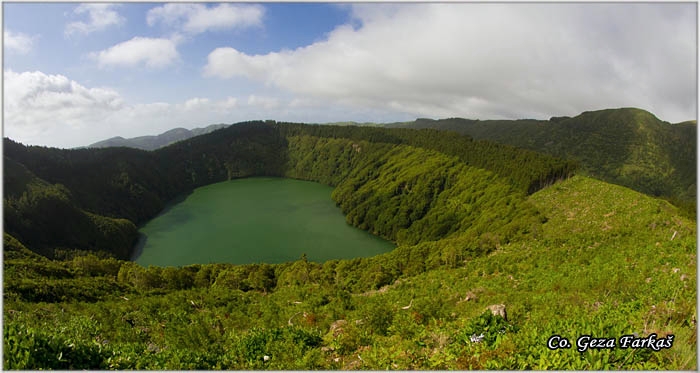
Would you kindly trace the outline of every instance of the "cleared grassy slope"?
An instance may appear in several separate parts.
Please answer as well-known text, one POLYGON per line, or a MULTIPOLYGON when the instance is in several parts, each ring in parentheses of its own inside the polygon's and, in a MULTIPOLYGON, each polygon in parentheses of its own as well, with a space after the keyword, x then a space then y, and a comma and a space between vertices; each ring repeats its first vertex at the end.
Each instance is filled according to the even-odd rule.
MULTIPOLYGON (((433 312, 442 316, 422 334, 427 344, 438 348, 423 350, 427 361, 440 363, 428 367, 443 369, 487 369, 696 369, 696 223, 680 216, 677 209, 665 201, 654 199, 625 188, 578 176, 535 193, 530 199, 549 219, 533 237, 504 246, 487 257, 476 258, 461 269, 433 271, 401 282, 381 295, 390 304, 407 304, 410 299, 431 299, 433 312), (574 349, 551 351, 545 347, 548 338, 555 334, 568 338, 574 344, 578 337, 588 334, 598 337, 618 337, 635 333, 643 337, 655 332, 659 337, 675 334, 673 348, 656 352, 645 350, 591 350, 581 354, 574 349), (488 305, 501 303, 507 306, 509 322, 519 328, 518 333, 506 334, 497 346, 487 347, 482 344, 460 343, 458 337, 488 305)), ((378 363, 394 356, 377 348, 378 363)), ((388 364, 369 365, 375 369, 389 368, 388 364)), ((411 349, 411 343, 402 342, 402 348, 411 349)), ((385 348, 395 352, 387 341, 385 348)))

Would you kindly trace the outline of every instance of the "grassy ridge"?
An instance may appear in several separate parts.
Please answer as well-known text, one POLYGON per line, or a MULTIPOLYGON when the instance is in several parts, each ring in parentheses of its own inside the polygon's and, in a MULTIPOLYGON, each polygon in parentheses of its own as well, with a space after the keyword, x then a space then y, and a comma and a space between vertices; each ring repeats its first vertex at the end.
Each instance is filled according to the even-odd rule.
POLYGON ((159 369, 649 369, 696 369, 696 263, 694 222, 681 217, 674 206, 624 188, 583 177, 575 177, 536 193, 528 198, 548 219, 540 230, 501 246, 490 255, 472 258, 459 268, 446 266, 415 275, 408 275, 375 291, 347 291, 350 278, 376 273, 371 266, 353 266, 355 261, 335 261, 319 264, 304 261, 272 266, 259 265, 239 266, 216 265, 144 269, 126 262, 84 256, 61 262, 19 253, 18 244, 6 236, 6 246, 16 247, 17 256, 5 262, 6 270, 37 275, 5 276, 5 367, 159 369), (648 349, 548 350, 545 342, 554 333, 574 341, 583 334, 615 338, 634 333, 642 336, 674 334, 673 348, 654 351, 648 349), (29 281, 56 284, 80 294, 90 294, 95 300, 34 302, 23 300, 22 285, 29 281), (507 306, 507 321, 483 312, 488 305, 501 303, 507 306), (148 277, 166 279, 157 287, 144 287, 148 277), (274 273, 275 284, 262 282, 265 274, 274 273), (484 333, 482 343, 470 341, 484 333), (96 280, 105 285, 95 289, 96 280))

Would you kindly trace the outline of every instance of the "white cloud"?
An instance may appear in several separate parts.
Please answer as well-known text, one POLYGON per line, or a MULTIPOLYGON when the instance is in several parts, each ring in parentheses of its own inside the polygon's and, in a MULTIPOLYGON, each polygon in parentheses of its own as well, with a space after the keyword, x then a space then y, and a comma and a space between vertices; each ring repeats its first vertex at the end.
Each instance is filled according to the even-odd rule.
POLYGON ((228 97, 224 100, 219 102, 216 109, 225 111, 228 110, 235 108, 238 106, 238 99, 234 97, 228 97))
POLYGON ((280 104, 278 99, 271 97, 267 97, 255 95, 249 95, 247 102, 248 106, 259 107, 266 109, 273 109, 278 108, 280 104))
POLYGON ((323 122, 344 121, 350 118, 360 121, 369 121, 387 115, 396 116, 385 111, 363 109, 354 111, 352 107, 347 107, 321 99, 297 99, 272 95, 246 95, 239 97, 229 96, 219 99, 198 96, 175 102, 130 103, 115 90, 103 87, 88 87, 65 76, 48 74, 39 71, 18 73, 7 69, 4 73, 4 136, 26 144, 65 147, 85 146, 95 142, 115 136, 130 137, 159 134, 175 127, 195 128, 217 123, 235 123, 248 120, 267 119, 303 122, 323 122))
POLYGON ((695 4, 418 4, 358 5, 353 7, 353 25, 338 26, 326 39, 292 51, 273 52, 262 55, 249 55, 232 48, 217 48, 210 53, 203 72, 205 76, 225 78, 243 77, 262 82, 303 97, 329 98, 341 103, 420 116, 460 116, 472 118, 546 118, 553 115, 574 115, 586 110, 626 106, 636 106, 652 111, 664 120, 677 121, 694 118, 697 106, 696 83, 697 24, 695 4))
POLYGON ((70 36, 77 33, 85 35, 94 32, 104 30, 111 26, 125 23, 125 18, 119 15, 113 8, 118 5, 103 3, 93 3, 89 4, 82 4, 74 9, 74 14, 81 15, 87 13, 88 17, 87 22, 78 21, 67 24, 64 31, 65 36, 70 36))
POLYGON ((32 50, 34 39, 35 38, 20 32, 14 32, 7 30, 3 32, 3 44, 6 50, 15 52, 21 54, 26 54, 32 50))
POLYGON ((91 57, 97 60, 99 67, 118 66, 135 66, 143 64, 148 67, 157 68, 163 67, 169 65, 178 59, 179 55, 177 51, 175 42, 169 39, 157 38, 134 37, 134 38, 111 47, 105 50, 91 54, 91 57))
POLYGON ((212 30, 218 30, 253 27, 262 25, 262 19, 264 15, 264 8, 258 5, 242 4, 222 4, 212 7, 208 7, 202 4, 169 3, 149 10, 147 14, 147 24, 153 26, 159 23, 169 27, 177 28, 188 34, 197 34, 212 30))
POLYGON ((4 71, 4 127, 5 135, 12 138, 35 139, 46 137, 50 139, 74 136, 82 131, 89 131, 92 124, 100 122, 104 115, 117 112, 124 107, 124 103, 120 95, 111 89, 101 88, 88 88, 62 75, 48 75, 38 71, 18 73, 11 71, 4 71))
POLYGON ((48 75, 38 71, 18 73, 10 70, 4 72, 4 86, 6 94, 5 101, 5 108, 11 111, 18 109, 35 109, 39 107, 62 108, 92 107, 96 106, 109 109, 119 109, 123 103, 119 95, 113 90, 102 88, 87 88, 73 81, 62 75, 48 75))
MULTIPOLYGON (((232 123, 263 118, 281 118, 289 104, 275 97, 264 96, 226 97, 222 99, 213 99, 205 97, 194 97, 176 103, 158 102, 139 104, 130 104, 115 90, 103 87, 88 87, 63 75, 47 74, 39 71, 18 73, 11 70, 4 70, 4 136, 26 144, 65 147, 84 146, 114 136, 132 137, 163 132, 176 127, 194 128, 216 123, 232 123)), ((285 115, 290 121, 296 118, 285 115)))
POLYGON ((208 62, 204 69, 205 76, 215 76, 225 78, 230 78, 239 76, 246 77, 271 83, 275 82, 286 67, 295 67, 289 64, 297 58, 293 52, 286 52, 278 53, 274 52, 264 55, 256 55, 250 56, 229 47, 224 48, 218 48, 211 52, 208 57, 208 62))
POLYGON ((38 71, 18 73, 7 69, 4 73, 4 135, 14 140, 29 144, 65 147, 84 146, 100 140, 115 136, 133 137, 148 134, 156 134, 172 128, 185 125, 191 127, 215 122, 207 122, 208 118, 214 119, 209 112, 211 107, 223 107, 231 103, 231 99, 213 102, 206 98, 196 97, 179 104, 159 102, 144 104, 127 104, 119 93, 109 88, 95 88, 87 87, 62 75, 46 74, 38 71))
POLYGON ((198 97, 187 100, 185 103, 183 107, 187 110, 193 110, 205 108, 209 106, 210 100, 207 98, 201 98, 198 97))

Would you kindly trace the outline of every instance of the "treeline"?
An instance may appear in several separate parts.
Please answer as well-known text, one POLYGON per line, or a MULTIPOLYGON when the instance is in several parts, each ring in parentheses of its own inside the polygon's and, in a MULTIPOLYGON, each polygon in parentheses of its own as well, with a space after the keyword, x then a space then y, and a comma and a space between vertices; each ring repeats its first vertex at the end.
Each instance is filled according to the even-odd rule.
MULTIPOLYGON (((79 252, 52 260, 32 252, 10 235, 4 234, 5 258, 4 300, 12 302, 53 303, 76 301, 85 302, 108 301, 131 293, 156 295, 174 291, 200 289, 268 293, 299 286, 320 286, 349 294, 371 291, 393 283, 402 276, 414 276, 436 268, 457 266, 453 258, 432 253, 432 243, 411 247, 402 247, 393 252, 370 258, 359 258, 343 260, 332 260, 322 263, 308 261, 305 256, 296 261, 279 264, 260 263, 240 265, 222 263, 214 264, 195 264, 182 267, 143 267, 133 262, 97 255, 87 252, 79 252)), ((457 260, 464 260, 482 255, 492 249, 491 242, 463 253, 457 260)))
POLYGON ((253 370, 370 369, 374 370, 471 369, 667 369, 696 370, 695 302, 696 288, 695 252, 696 226, 666 203, 592 179, 578 177, 528 196, 525 186, 493 170, 468 164, 459 155, 391 140, 388 131, 367 132, 358 137, 315 134, 316 128, 270 123, 247 123, 150 153, 120 149, 105 153, 81 153, 89 159, 80 159, 69 151, 31 147, 10 142, 5 164, 4 304, 4 369, 145 369, 253 370), (312 180, 335 186, 332 196, 352 224, 399 243, 394 251, 373 257, 315 263, 305 258, 281 264, 195 264, 182 267, 147 267, 112 257, 120 252, 99 241, 120 242, 122 229, 135 234, 134 220, 120 218, 123 213, 143 220, 172 198, 211 182, 256 175, 280 176, 312 180), (649 349, 549 350, 541 337, 556 334, 573 339, 585 335, 675 335, 674 348, 655 351, 649 349), (123 206, 92 196, 102 188, 124 192, 123 206), (507 318, 486 310, 502 304, 507 308, 507 318), (101 167, 110 175, 88 176, 101 167), (63 167, 64 176, 45 164, 63 167), (45 257, 55 241, 53 260, 45 257), (36 245, 47 245, 37 255, 36 245))

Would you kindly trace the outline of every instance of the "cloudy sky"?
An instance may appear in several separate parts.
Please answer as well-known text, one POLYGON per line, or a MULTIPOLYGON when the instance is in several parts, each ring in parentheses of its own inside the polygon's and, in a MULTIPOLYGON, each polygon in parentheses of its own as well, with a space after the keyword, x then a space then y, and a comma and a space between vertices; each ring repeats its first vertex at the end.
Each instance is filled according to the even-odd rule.
POLYGON ((462 117, 477 119, 547 118, 562 115, 576 115, 583 111, 632 106, 648 110, 669 123, 697 118, 697 9, 695 3, 441 4, 119 3, 3 3, 3 125, 4 135, 23 143, 62 147, 82 146, 113 136, 131 137, 159 133, 175 127, 191 128, 256 119, 321 123, 334 121, 389 122, 428 118, 462 117))

